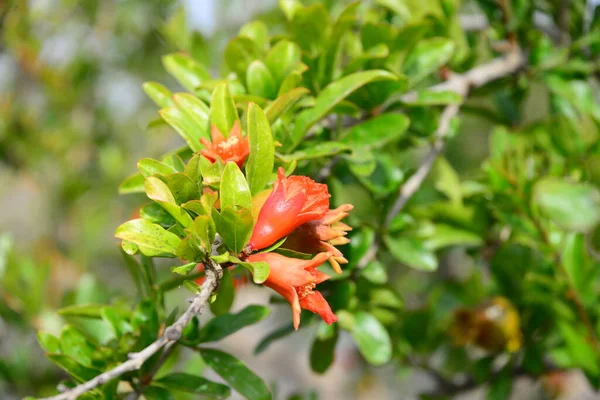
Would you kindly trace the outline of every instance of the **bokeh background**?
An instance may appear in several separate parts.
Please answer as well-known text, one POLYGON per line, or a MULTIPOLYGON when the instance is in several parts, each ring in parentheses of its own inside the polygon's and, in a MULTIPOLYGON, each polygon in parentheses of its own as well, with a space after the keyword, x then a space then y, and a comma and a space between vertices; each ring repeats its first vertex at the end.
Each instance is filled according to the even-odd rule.
MULTIPOLYGON (((171 130, 152 123, 157 117, 156 106, 144 95, 141 84, 149 79, 165 83, 172 91, 181 90, 161 66, 161 56, 177 50, 186 50, 218 72, 221 67, 223 47, 246 21, 259 17, 275 28, 284 19, 273 0, 109 0, 5 0, 0 2, 0 399, 14 399, 51 392, 65 375, 45 359, 35 337, 36 330, 59 332, 62 322, 55 310, 63 305, 127 300, 131 284, 113 231, 144 201, 143 195, 117 195, 118 184, 134 170, 138 158, 159 156, 184 144, 171 130)), ((278 398, 287 398, 295 393, 319 393, 321 399, 357 398, 366 399, 412 399, 422 389, 433 384, 429 377, 416 371, 387 368, 371 369, 363 365, 350 340, 342 335, 334 366, 323 376, 314 375, 308 365, 309 335, 293 335, 277 343, 258 357, 251 356, 254 346, 269 328, 289 317, 287 307, 277 307, 270 318, 227 339, 222 346, 250 364, 274 388, 278 398)), ((446 156, 461 175, 470 175, 486 155, 489 122, 473 117, 464 120, 462 136, 451 144, 446 156)), ((241 288, 233 310, 250 303, 266 303, 271 293, 247 285, 241 288)), ((523 381, 515 389, 516 398, 529 399, 541 390, 538 383, 523 381)), ((572 376, 573 399, 594 398, 581 377, 572 376)), ((525 110, 532 119, 548 107, 533 96, 525 110)), ((173 307, 186 297, 184 289, 171 291, 167 300, 173 307)), ((183 358, 184 369, 201 370, 199 360, 183 358)), ((479 393, 470 393, 471 398, 480 398, 479 393)))

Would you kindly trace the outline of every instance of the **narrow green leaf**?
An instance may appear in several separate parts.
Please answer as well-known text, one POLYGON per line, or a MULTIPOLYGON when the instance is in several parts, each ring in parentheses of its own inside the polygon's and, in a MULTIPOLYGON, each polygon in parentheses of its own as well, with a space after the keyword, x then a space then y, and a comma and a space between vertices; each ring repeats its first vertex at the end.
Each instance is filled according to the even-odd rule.
POLYGON ((301 50, 296 43, 286 40, 280 40, 269 52, 266 57, 265 63, 273 76, 277 87, 280 87, 283 81, 290 73, 298 68, 301 63, 301 50))
POLYGON ((335 351, 338 336, 337 333, 337 329, 332 336, 325 338, 320 338, 318 337, 313 341, 310 352, 310 365, 312 370, 318 374, 324 374, 334 361, 335 351))
POLYGON ((396 80, 397 78, 394 74, 383 70, 369 70, 355 73, 344 77, 328 85, 319 95, 316 99, 314 107, 304 111, 299 114, 295 125, 293 136, 293 147, 299 144, 309 128, 326 116, 333 108, 336 105, 346 98, 357 89, 371 82, 386 80, 396 80))
POLYGON ((209 115, 210 111, 207 105, 195 96, 188 93, 178 93, 173 96, 176 107, 186 115, 195 125, 197 133, 194 138, 204 138, 210 141, 209 115))
POLYGON ((195 152, 197 152, 203 149, 203 147, 200 142, 200 138, 204 136, 203 130, 198 128, 196 124, 189 116, 179 109, 175 107, 170 107, 159 110, 161 116, 170 126, 174 128, 179 135, 183 138, 191 149, 195 152))
POLYGON ((363 311, 359 311, 354 314, 354 323, 351 332, 353 338, 358 346, 360 352, 370 364, 377 366, 385 364, 390 360, 392 353, 391 341, 388 333, 384 326, 372 315, 363 311))
POLYGON ((81 331, 67 324, 61 331, 60 339, 61 353, 71 357, 80 364, 85 366, 92 367, 93 357, 96 348, 85 336, 81 331))
POLYGON ((164 256, 169 257, 174 256, 176 250, 181 240, 178 236, 165 230, 164 228, 143 219, 135 219, 126 222, 118 227, 115 234, 116 237, 136 244, 144 255, 152 257, 164 256))
POLYGON ((141 174, 137 173, 130 176, 123 180, 119 186, 118 190, 119 194, 142 193, 144 192, 144 178, 141 174))
POLYGON ((247 117, 247 130, 249 139, 250 153, 246 167, 246 175, 251 194, 255 194, 262 190, 268 182, 272 173, 274 164, 274 144, 272 135, 270 125, 264 113, 257 105, 250 103, 248 108, 247 117))
POLYGON ((294 326, 290 323, 276 329, 263 338, 257 345, 254 351, 254 354, 257 355, 263 352, 269 347, 271 343, 292 333, 295 332, 294 326))
POLYGON ((240 36, 231 40, 226 46, 224 54, 225 62, 232 71, 235 72, 240 80, 244 81, 246 76, 246 71, 251 62, 261 58, 261 53, 255 42, 247 37, 240 36))
POLYGON ((342 137, 341 142, 351 147, 371 149, 384 147, 398 140, 404 136, 410 124, 410 120, 406 115, 397 113, 385 113, 354 126, 342 137))
POLYGON ((246 180, 236 163, 230 161, 226 165, 222 176, 220 188, 220 194, 221 208, 224 209, 228 208, 235 209, 241 207, 251 209, 252 203, 252 199, 250 189, 246 180))
POLYGON ((219 289, 215 299, 210 305, 211 312, 216 316, 218 316, 228 313, 233 303, 235 296, 235 288, 233 283, 233 279, 229 270, 230 269, 224 269, 223 276, 219 285, 219 289))
POLYGON ((210 113, 210 124, 215 125, 224 136, 227 137, 235 122, 240 120, 239 119, 236 108, 227 83, 221 83, 215 87, 215 89, 212 94, 210 113))
POLYGON ((83 366, 78 363, 71 357, 66 355, 60 354, 48 354, 47 357, 53 362, 72 376, 76 380, 79 382, 89 381, 102 372, 96 369, 83 366))
POLYGON ((213 217, 217 230, 224 242, 233 254, 239 254, 247 244, 250 238, 254 221, 250 210, 246 208, 241 208, 237 210, 230 208, 225 208, 220 213, 213 211, 213 217))
POLYGON ((225 380, 229 385, 248 400, 270 400, 272 396, 262 379, 255 374, 243 363, 229 354, 213 349, 200 349, 199 351, 206 364, 225 380))
POLYGON ((250 94, 253 95, 271 99, 275 98, 277 93, 277 87, 272 75, 263 62, 259 60, 254 60, 249 66, 246 72, 246 83, 250 94))
POLYGON ((137 162, 137 167, 143 177, 146 178, 151 176, 155 174, 159 174, 166 175, 178 172, 173 168, 157 160, 149 158, 144 158, 137 162))
POLYGON ((268 29, 266 24, 262 21, 258 20, 254 20, 247 23, 241 27, 239 32, 239 36, 248 38, 252 40, 256 45, 258 49, 264 49, 268 44, 269 39, 268 34, 268 29))
POLYGON ((174 105, 172 98, 171 99, 172 93, 165 86, 159 83, 155 82, 146 82, 143 84, 143 88, 148 97, 153 100, 155 104, 162 108, 169 107, 174 105))
POLYGON ((61 351, 60 343, 59 339, 55 336, 51 334, 46 332, 41 331, 37 333, 37 339, 40 346, 46 353, 60 353, 61 351))
POLYGON ((145 190, 148 197, 158 203, 184 227, 189 227, 193 222, 190 216, 185 210, 178 206, 176 201, 168 186, 163 181, 157 177, 154 176, 146 178, 145 190))
POLYGON ((187 55, 179 53, 164 56, 162 60, 164 66, 168 73, 174 77, 184 88, 190 92, 195 92, 198 87, 200 87, 203 81, 212 79, 207 69, 187 55))
POLYGON ((265 114, 268 121, 271 125, 281 116, 295 104, 305 95, 309 93, 309 89, 299 87, 290 90, 280 95, 272 102, 265 108, 265 114))
POLYGON ((271 313, 268 307, 256 305, 249 305, 237 313, 233 314, 230 313, 224 314, 210 320, 200 331, 200 342, 207 342, 218 341, 236 332, 245 327, 261 321, 271 313))
POLYGON ((539 205, 540 209, 558 225, 567 230, 579 232, 587 232, 594 228, 600 221, 600 191, 596 188, 590 185, 582 183, 574 183, 555 178, 544 178, 536 183, 533 190, 534 196, 534 201, 539 205))
POLYGON ((101 309, 106 305, 98 304, 77 304, 58 309, 57 313, 62 316, 77 317, 100 319, 101 317, 101 309))
POLYGON ((403 237, 393 238, 389 236, 385 236, 384 241, 391 254, 399 261, 412 268, 424 271, 435 271, 438 266, 438 261, 434 254, 425 248, 422 242, 416 239, 403 237))
POLYGON ((101 315, 102 319, 106 322, 114 334, 117 338, 121 336, 127 332, 132 332, 133 330, 126 315, 121 311, 115 307, 111 306, 105 306, 101 311, 101 315))
POLYGON ((351 149, 344 143, 332 141, 324 142, 319 144, 296 151, 290 154, 278 154, 277 157, 286 163, 296 161, 314 159, 333 156, 349 150, 351 149))
POLYGON ((403 66, 403 72, 408 76, 410 84, 414 85, 432 73, 436 72, 439 68, 446 64, 452 57, 455 47, 453 41, 447 38, 439 37, 424 39, 418 42, 413 50, 408 56, 403 66))
POLYGON ((201 395, 213 399, 222 399, 230 396, 230 389, 226 386, 206 379, 202 377, 180 372, 174 372, 153 381, 153 385, 162 387, 166 389, 180 391, 201 395))
POLYGON ((188 274, 195 269, 196 269, 197 264, 196 262, 192 262, 179 266, 174 266, 170 268, 172 272, 184 276, 188 274))

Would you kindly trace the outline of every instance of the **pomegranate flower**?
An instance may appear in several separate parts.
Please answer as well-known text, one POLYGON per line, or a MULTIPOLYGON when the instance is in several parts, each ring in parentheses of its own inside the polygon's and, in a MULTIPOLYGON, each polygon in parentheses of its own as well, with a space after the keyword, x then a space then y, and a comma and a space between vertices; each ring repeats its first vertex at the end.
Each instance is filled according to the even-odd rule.
POLYGON ((250 250, 258 250, 269 246, 278 240, 288 235, 296 228, 310 221, 319 219, 325 216, 329 208, 329 195, 327 185, 318 183, 305 176, 295 176, 285 177, 283 168, 278 169, 278 178, 274 185, 273 190, 265 202, 260 211, 249 242, 250 250))
POLYGON ((339 264, 347 264, 348 260, 343 255, 334 245, 344 245, 351 241, 344 236, 353 228, 340 221, 348 215, 348 211, 352 210, 353 206, 349 204, 344 204, 336 208, 327 212, 323 218, 316 220, 310 221, 296 228, 288 237, 283 246, 288 249, 306 253, 330 252, 332 255, 329 261, 333 268, 338 273, 342 273, 341 268, 339 264))
POLYGON ((337 317, 332 311, 329 305, 320 292, 315 290, 316 285, 330 278, 329 276, 315 269, 332 256, 329 252, 318 253, 312 260, 306 260, 291 258, 275 253, 259 253, 251 255, 246 259, 250 262, 267 262, 270 267, 270 274, 264 284, 282 295, 290 304, 292 308, 294 328, 297 330, 299 326, 301 309, 306 309, 317 314, 328 324, 337 321, 337 317))
POLYGON ((225 163, 229 161, 234 161, 241 169, 249 153, 249 143, 248 138, 243 136, 241 130, 239 122, 236 120, 227 138, 225 138, 215 125, 211 125, 211 134, 212 142, 202 138, 200 140, 206 149, 200 151, 203 156, 213 163, 220 159, 225 163))

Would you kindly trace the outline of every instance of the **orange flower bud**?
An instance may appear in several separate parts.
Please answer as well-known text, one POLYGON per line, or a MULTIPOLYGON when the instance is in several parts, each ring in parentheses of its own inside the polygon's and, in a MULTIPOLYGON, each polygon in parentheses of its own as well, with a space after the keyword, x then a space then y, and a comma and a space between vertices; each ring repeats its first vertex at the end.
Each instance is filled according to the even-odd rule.
POLYGON ((320 292, 315 290, 316 285, 330 278, 329 276, 315 269, 332 256, 326 252, 317 254, 312 260, 306 260, 291 258, 275 253, 260 253, 251 255, 246 259, 250 262, 267 262, 270 267, 270 274, 264 284, 282 295, 291 304, 293 315, 293 324, 296 331, 299 327, 301 308, 318 314, 328 325, 337 321, 337 317, 332 311, 329 305, 320 292))
POLYGON ((267 247, 289 234, 298 227, 310 221, 319 219, 325 216, 329 208, 329 193, 326 185, 318 183, 305 176, 295 176, 285 177, 284 171, 281 167, 278 172, 278 179, 274 185, 273 190, 260 210, 249 244, 251 250, 258 250, 267 247))
POLYGON ((229 161, 234 161, 241 169, 249 153, 249 143, 248 138, 243 136, 241 130, 239 122, 236 120, 227 138, 225 138, 215 125, 211 125, 211 133, 212 143, 204 138, 200 139, 201 143, 205 146, 205 150, 201 150, 201 154, 210 161, 214 163, 217 159, 221 159, 225 163, 229 161))

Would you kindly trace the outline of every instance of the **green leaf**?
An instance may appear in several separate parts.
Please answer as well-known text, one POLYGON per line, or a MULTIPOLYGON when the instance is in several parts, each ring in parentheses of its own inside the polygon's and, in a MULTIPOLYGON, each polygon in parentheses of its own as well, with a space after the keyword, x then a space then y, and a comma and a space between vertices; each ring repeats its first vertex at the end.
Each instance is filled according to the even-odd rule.
POLYGON ((168 73, 174 77, 184 88, 190 92, 195 92, 197 88, 201 86, 202 82, 211 79, 211 77, 207 69, 187 55, 179 53, 164 56, 162 60, 164 66, 168 73))
POLYGON ((261 353, 269 347, 271 343, 292 333, 295 332, 294 326, 290 323, 276 329, 270 333, 266 336, 259 342, 254 350, 254 354, 257 355, 261 353))
POLYGON ((171 97, 172 93, 166 87, 159 83, 155 82, 147 82, 143 84, 143 88, 148 97, 153 100, 155 104, 162 108, 171 107, 175 105, 171 97))
POLYGON ((371 82, 386 80, 395 80, 398 78, 388 71, 380 70, 372 70, 359 72, 346 76, 328 85, 323 90, 315 100, 315 106, 300 113, 297 118, 293 135, 293 146, 297 145, 312 126, 323 118, 339 103, 357 89, 371 82))
POLYGON ((129 322, 128 318, 123 314, 123 312, 116 308, 111 306, 106 306, 101 310, 101 314, 102 318, 109 326, 116 337, 120 337, 127 332, 132 332, 133 329, 129 322))
POLYGON ((577 329, 581 325, 572 325, 572 323, 563 320, 558 322, 558 331, 565 342, 569 357, 572 364, 570 367, 579 367, 592 374, 597 375, 600 371, 597 360, 596 355, 597 354, 592 346, 589 342, 585 332, 581 329, 577 329))
POLYGON ((93 358, 93 354, 96 348, 84 335, 81 331, 67 324, 61 331, 60 341, 61 353, 71 357, 80 364, 85 366, 92 367, 93 358))
POLYGON ((475 233, 464 229, 445 224, 436 224, 433 232, 430 237, 425 240, 424 244, 425 248, 434 251, 445 247, 454 246, 459 246, 472 247, 479 246, 483 243, 483 239, 475 233))
POLYGON ((209 116, 210 111, 207 105, 195 96, 187 93, 178 93, 173 96, 177 108, 188 117, 195 127, 195 131, 194 140, 202 138, 209 140, 211 139, 210 135, 209 116))
POLYGON ((314 159, 325 157, 330 157, 349 150, 350 148, 344 143, 332 141, 328 141, 300 150, 294 152, 290 154, 278 154, 277 157, 286 163, 296 161, 314 159))
POLYGON ((288 75, 283 81, 279 87, 278 96, 285 94, 301 85, 302 81, 303 81, 302 72, 298 71, 294 71, 288 75))
POLYGON ((275 98, 277 93, 277 88, 273 77, 263 62, 259 60, 254 60, 249 66, 246 72, 246 80, 249 93, 256 96, 260 96, 269 99, 275 98))
POLYGON ((293 71, 297 70, 301 63, 301 50, 296 43, 286 40, 280 40, 269 52, 266 57, 265 62, 275 81, 276 86, 280 87, 285 78, 293 71))
POLYGON ((298 87, 285 92, 285 93, 280 95, 272 102, 265 108, 265 114, 268 121, 271 125, 281 116, 295 104, 305 95, 309 93, 309 89, 298 87))
POLYGON ((200 194, 198 189, 198 185, 189 177, 183 173, 179 172, 173 174, 160 176, 159 177, 168 187, 171 193, 173 194, 176 204, 184 203, 192 200, 196 200, 200 198, 200 194))
POLYGON ((412 97, 412 96, 407 100, 403 99, 404 103, 416 106, 432 106, 441 105, 460 104, 464 101, 461 95, 455 92, 451 91, 443 91, 421 90, 416 91, 416 96, 412 97))
POLYGON ((175 400, 175 396, 171 392, 171 391, 166 389, 162 387, 152 386, 146 387, 143 392, 143 395, 146 400, 175 400))
POLYGON ((223 276, 219 285, 219 289, 217 293, 216 298, 210 305, 210 309, 215 316, 219 316, 227 313, 230 309, 233 303, 235 295, 235 289, 231 273, 227 268, 223 272, 223 276))
POLYGON ((438 261, 434 254, 425 248, 423 242, 413 238, 404 238, 406 237, 393 238, 389 236, 385 236, 384 241, 391 254, 399 261, 410 267, 423 271, 435 271, 438 266, 438 261))
POLYGON ((510 363, 504 367, 500 373, 491 380, 488 391, 486 396, 486 400, 503 400, 508 399, 511 397, 513 382, 512 363, 510 363))
POLYGON ((438 157, 436 160, 433 171, 434 185, 436 190, 446 195, 450 200, 453 205, 458 207, 462 206, 462 195, 459 175, 446 159, 443 157, 438 157))
POLYGON ((370 282, 374 284, 383 284, 387 283, 388 277, 385 267, 382 263, 377 260, 374 260, 370 262, 361 270, 360 275, 364 278, 370 282))
POLYGON ((253 282, 257 284, 261 284, 265 282, 268 277, 270 272, 270 268, 268 262, 239 262, 238 264, 244 267, 250 271, 253 277, 253 282))
POLYGON ((248 183, 236 163, 230 161, 227 163, 223 172, 220 188, 220 194, 221 208, 224 209, 228 208, 235 209, 241 207, 250 209, 252 205, 252 200, 250 190, 248 183))
POLYGON ((186 392, 200 395, 215 399, 220 399, 230 397, 230 389, 226 386, 206 379, 202 377, 180 372, 174 372, 153 381, 153 385, 159 386, 166 389, 186 392))
POLYGON ((174 266, 170 268, 171 272, 184 276, 188 274, 195 269, 196 269, 197 264, 196 262, 192 262, 179 266, 174 266))
POLYGON ((240 80, 244 81, 246 76, 246 71, 251 62, 261 58, 261 53, 256 43, 247 37, 240 36, 231 40, 226 46, 224 54, 225 62, 232 71, 235 72, 240 80))
POLYGON ((139 302, 132 315, 131 322, 132 327, 135 332, 139 332, 140 337, 139 344, 140 348, 146 347, 156 339, 159 333, 160 325, 158 313, 154 299, 146 298, 139 302))
POLYGON ((167 175, 172 174, 177 172, 175 169, 157 160, 149 158, 144 158, 137 162, 137 167, 143 177, 146 178, 153 176, 155 174, 167 175))
POLYGON ((292 19, 291 28, 295 41, 311 58, 316 56, 327 44, 326 35, 327 31, 330 26, 330 17, 323 3, 318 3, 310 6, 297 8, 294 13, 292 19))
MULTIPOLYGON (((127 268, 133 280, 137 290, 140 295, 143 296, 149 294, 151 290, 149 283, 144 274, 143 268, 136 259, 129 254, 124 250, 121 253, 123 257, 127 268)), ((132 245, 137 249, 137 245, 133 244, 132 245)), ((124 241, 121 243, 129 243, 124 241)))
POLYGON ((195 152, 197 152, 203 149, 199 139, 204 136, 204 130, 199 128, 195 121, 193 120, 185 113, 178 108, 174 107, 169 107, 158 110, 161 116, 170 126, 174 128, 179 135, 184 139, 189 147, 195 152))
POLYGON ((218 341, 236 332, 245 327, 261 321, 267 317, 270 313, 270 309, 267 307, 256 305, 249 305, 237 313, 233 314, 230 313, 224 314, 210 320, 200 331, 200 342, 207 342, 218 341))
POLYGON ((119 194, 142 193, 144 192, 144 178, 141 174, 137 173, 130 176, 123 180, 119 186, 118 190, 119 194))
POLYGON ((449 39, 441 37, 433 37, 435 38, 424 39, 418 42, 413 50, 408 56, 403 66, 403 72, 408 76, 410 84, 414 85, 429 75, 435 72, 449 61, 453 54, 455 47, 453 41, 449 39))
POLYGON ((41 348, 47 353, 61 353, 61 348, 59 339, 55 336, 51 334, 46 332, 41 331, 37 333, 37 339, 39 343, 41 348))
MULTIPOLYGON (((251 194, 255 194, 262 190, 268 182, 272 173, 274 164, 274 143, 269 123, 263 112, 257 105, 250 103, 248 107, 247 118, 247 127, 250 149, 250 153, 246 167, 246 175, 251 194)), ((251 206, 243 205, 248 208, 251 206)), ((224 185, 222 180, 221 185, 224 185)))
POLYGON ((101 373, 99 370, 83 366, 78 363, 71 357, 66 355, 60 354, 48 354, 47 357, 53 362, 72 376, 76 380, 80 382, 88 381, 92 379, 101 373))
POLYGON ((312 370, 318 374, 324 374, 334 361, 335 351, 338 336, 337 334, 337 330, 334 330, 334 334, 326 338, 320 338, 318 337, 313 341, 310 352, 310 365, 312 370))
POLYGON ((228 83, 221 83, 216 86, 212 94, 211 100, 210 117, 210 124, 215 125, 220 132, 227 138, 235 122, 240 120, 239 119, 236 108, 229 87, 228 83))
POLYGON ((355 341, 358 347, 360 352, 370 364, 377 366, 385 364, 390 360, 392 353, 391 341, 388 333, 384 326, 372 315, 363 311, 359 311, 354 314, 354 320, 352 326, 351 334, 355 341))
POLYGON ((173 257, 178 246, 181 240, 178 236, 151 222, 141 219, 135 219, 126 222, 118 227, 115 234, 116 237, 136 244, 144 255, 151 257, 158 257, 160 256, 173 257))
POLYGON ((349 146, 357 148, 365 149, 382 148, 398 140, 404 136, 410 124, 410 120, 406 115, 397 113, 386 113, 369 120, 360 123, 352 127, 342 138, 341 142, 349 146))
POLYGON ((544 178, 537 182, 533 189, 534 200, 545 214, 557 224, 566 230, 580 232, 587 232, 594 228, 600 221, 600 192, 593 186, 582 183, 574 183, 556 178, 544 178))
POLYGON ((581 234, 569 233, 565 238, 565 242, 562 257, 564 268, 568 278, 575 290, 580 296, 587 297, 590 280, 590 278, 586 263, 586 248, 584 236, 581 234))
POLYGON ((214 349, 200 349, 199 351, 206 364, 211 368, 229 384, 234 389, 248 400, 270 400, 272 396, 264 382, 239 360, 228 354, 214 349))
POLYGON ((187 227, 191 225, 193 221, 187 212, 176 204, 176 201, 168 186, 163 181, 157 177, 154 176, 146 178, 145 188, 147 196, 159 204, 184 227, 187 227))
POLYGON ((199 294, 201 291, 201 285, 193 281, 189 280, 185 280, 183 283, 184 287, 193 294, 199 294))
POLYGON ((248 208, 241 208, 237 210, 230 208, 223 208, 220 213, 213 211, 213 217, 217 230, 224 242, 233 254, 239 254, 247 244, 251 235, 254 222, 251 212, 248 208))
POLYGON ((97 319, 101 319, 101 309, 106 305, 98 304, 76 304, 70 306, 64 307, 58 310, 57 313, 62 316, 90 318, 97 319))
POLYGON ((269 41, 267 25, 263 21, 255 20, 247 23, 241 27, 239 32, 239 36, 248 38, 254 41, 258 48, 262 50, 267 46, 269 41))

